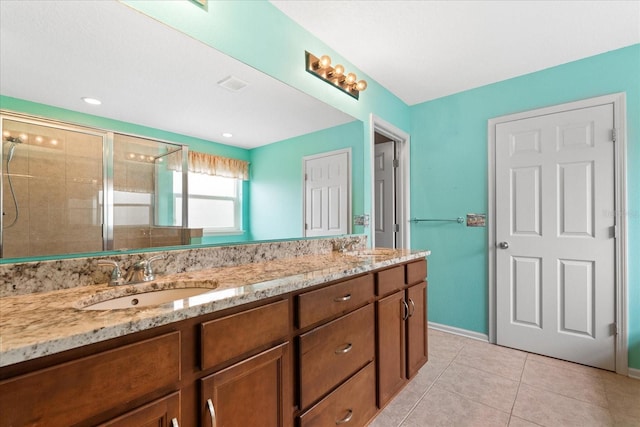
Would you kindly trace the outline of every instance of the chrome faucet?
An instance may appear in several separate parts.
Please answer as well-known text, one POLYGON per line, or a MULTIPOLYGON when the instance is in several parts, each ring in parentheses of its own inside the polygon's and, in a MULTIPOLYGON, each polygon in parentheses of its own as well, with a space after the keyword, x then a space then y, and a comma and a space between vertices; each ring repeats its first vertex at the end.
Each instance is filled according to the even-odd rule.
POLYGON ((152 262, 159 259, 163 259, 166 257, 163 255, 157 255, 151 257, 148 259, 139 261, 135 263, 128 269, 124 279, 126 283, 131 284, 151 281, 155 279, 155 274, 152 268, 152 262))
POLYGON ((109 285, 114 286, 125 284, 125 279, 123 278, 121 269, 116 261, 108 260, 103 260, 98 262, 98 266, 112 266, 113 268, 110 278, 109 285))
POLYGON ((110 260, 103 260, 98 262, 98 265, 103 266, 109 266, 113 267, 109 284, 111 286, 115 286, 127 284, 132 284, 151 281, 155 279, 155 274, 152 268, 152 262, 156 260, 166 258, 163 254, 150 257, 149 259, 139 261, 135 263, 129 268, 124 276, 117 262, 110 260))

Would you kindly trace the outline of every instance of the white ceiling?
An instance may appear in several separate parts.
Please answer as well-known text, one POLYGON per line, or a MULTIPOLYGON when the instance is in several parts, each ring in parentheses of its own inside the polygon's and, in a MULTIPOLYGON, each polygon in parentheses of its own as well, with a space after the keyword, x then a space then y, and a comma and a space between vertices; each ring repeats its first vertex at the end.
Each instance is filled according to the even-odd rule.
POLYGON ((384 87, 411 105, 580 59, 640 42, 640 1, 576 0, 533 1, 529 0, 475 1, 397 1, 271 0, 274 5, 384 87))
POLYGON ((4 95, 178 133, 246 148, 251 148, 353 121, 351 117, 301 92, 115 1, 0 1, 0 93, 4 95), (216 83, 231 75, 248 83, 247 88, 235 93, 221 87, 216 83), (91 106, 81 101, 81 97, 93 97, 102 100, 101 106, 91 106), (224 132, 232 133, 234 138, 226 139, 220 135, 224 132))

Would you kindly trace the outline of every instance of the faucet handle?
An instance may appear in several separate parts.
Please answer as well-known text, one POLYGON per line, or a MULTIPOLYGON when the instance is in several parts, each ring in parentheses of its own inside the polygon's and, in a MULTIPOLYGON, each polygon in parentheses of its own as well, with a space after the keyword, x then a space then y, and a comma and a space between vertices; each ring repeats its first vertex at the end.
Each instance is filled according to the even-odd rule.
POLYGON ((144 269, 145 281, 155 280, 155 275, 152 268, 152 262, 160 259, 164 259, 166 255, 159 254, 161 255, 156 255, 149 258, 144 262, 144 269))
POLYGON ((102 260, 98 262, 98 266, 109 266, 113 267, 109 284, 111 286, 119 285, 124 283, 124 280, 122 276, 122 271, 119 266, 119 265, 116 261, 108 260, 102 260))

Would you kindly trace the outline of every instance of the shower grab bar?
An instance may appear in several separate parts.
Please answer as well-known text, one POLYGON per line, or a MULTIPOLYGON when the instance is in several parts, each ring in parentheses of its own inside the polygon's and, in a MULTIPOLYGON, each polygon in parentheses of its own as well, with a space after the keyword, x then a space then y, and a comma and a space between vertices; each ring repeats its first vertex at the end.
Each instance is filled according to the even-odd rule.
POLYGON ((460 224, 464 223, 464 219, 463 217, 459 217, 455 219, 428 219, 412 218, 408 221, 414 223, 423 222, 456 222, 460 224))

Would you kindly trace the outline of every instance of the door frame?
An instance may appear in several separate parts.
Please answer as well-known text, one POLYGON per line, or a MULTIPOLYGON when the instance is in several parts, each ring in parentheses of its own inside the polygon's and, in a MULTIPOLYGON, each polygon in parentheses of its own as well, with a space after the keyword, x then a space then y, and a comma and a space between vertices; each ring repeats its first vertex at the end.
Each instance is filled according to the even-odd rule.
POLYGON ((329 156, 341 154, 346 154, 347 156, 348 173, 347 188, 347 234, 352 234, 352 223, 351 219, 353 202, 352 197, 352 150, 349 146, 349 148, 340 149, 327 152, 318 153, 313 155, 303 156, 302 161, 302 236, 306 238, 307 231, 305 226, 306 222, 306 187, 307 183, 306 176, 306 169, 307 161, 329 156))
POLYGON ((397 236, 396 248, 401 249, 410 249, 410 229, 409 225, 410 211, 410 135, 397 127, 375 115, 371 113, 370 118, 370 127, 369 131, 370 143, 369 150, 370 154, 369 159, 371 206, 370 221, 371 226, 370 231, 370 235, 371 247, 375 247, 375 232, 372 225, 375 224, 375 185, 374 172, 375 151, 374 147, 375 143, 375 132, 381 134, 395 141, 399 164, 396 176, 396 202, 397 212, 396 223, 400 225, 400 230, 397 236))
POLYGON ((615 349, 616 373, 628 375, 627 299, 627 288, 628 278, 627 261, 627 197, 626 182, 627 178, 626 165, 626 93, 621 92, 532 110, 488 119, 488 277, 488 288, 489 342, 496 344, 496 243, 496 171, 496 126, 502 123, 534 117, 608 104, 613 104, 614 118, 614 128, 616 132, 616 140, 614 144, 614 185, 615 211, 611 215, 616 215, 615 270, 615 306, 617 330, 615 349))

